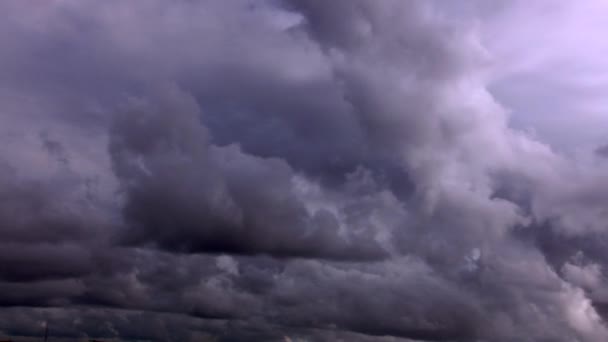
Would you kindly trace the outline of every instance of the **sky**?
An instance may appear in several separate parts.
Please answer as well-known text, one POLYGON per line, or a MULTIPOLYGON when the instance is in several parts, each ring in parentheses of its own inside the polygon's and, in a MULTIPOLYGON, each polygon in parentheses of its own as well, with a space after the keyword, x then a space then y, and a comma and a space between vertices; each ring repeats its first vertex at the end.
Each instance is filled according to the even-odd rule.
POLYGON ((48 329, 55 341, 218 341, 366 341, 396 342, 429 341, 608 341, 608 279, 604 273, 608 260, 608 83, 606 0, 460 0, 177 0, 173 1, 9 0, 0 2, 0 213, 0 336, 36 340, 48 329))

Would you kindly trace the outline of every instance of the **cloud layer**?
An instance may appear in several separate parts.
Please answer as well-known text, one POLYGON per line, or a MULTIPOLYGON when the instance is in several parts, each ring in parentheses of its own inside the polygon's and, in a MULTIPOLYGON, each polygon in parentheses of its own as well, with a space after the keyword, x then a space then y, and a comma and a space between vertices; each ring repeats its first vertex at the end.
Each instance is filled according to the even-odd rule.
MULTIPOLYGON (((506 75, 517 67, 503 62, 504 52, 489 34, 538 9, 514 2, 490 9, 473 0, 461 11, 439 2, 408 0, 317 0, 91 1, 59 0, 38 3, 0 2, 7 19, 0 24, 0 218, 0 333, 8 336, 39 337, 48 323, 52 335, 67 341, 88 337, 112 340, 197 341, 606 341, 608 333, 603 316, 608 313, 606 285, 608 179, 605 142, 574 154, 563 154, 534 134, 514 128, 508 106, 499 101, 517 85, 505 84, 506 75)), ((561 2, 542 11, 563 11, 561 2)))

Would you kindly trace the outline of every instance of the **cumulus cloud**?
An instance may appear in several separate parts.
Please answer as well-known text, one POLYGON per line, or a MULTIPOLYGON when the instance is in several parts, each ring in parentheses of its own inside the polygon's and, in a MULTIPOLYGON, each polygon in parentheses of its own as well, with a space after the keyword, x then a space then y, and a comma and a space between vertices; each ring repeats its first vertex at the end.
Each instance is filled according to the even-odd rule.
POLYGON ((579 26, 563 7, 589 11, 593 4, 548 6, 503 1, 495 9, 473 0, 458 8, 441 2, 410 0, 230 0, 125 2, 58 0, 36 4, 11 1, 0 4, 8 19, 0 24, 0 142, 0 334, 28 338, 40 336, 46 323, 52 335, 68 341, 86 337, 113 340, 196 341, 605 341, 608 336, 604 321, 608 299, 604 277, 607 215, 605 140, 571 146, 570 154, 543 133, 557 128, 542 120, 541 134, 521 130, 519 109, 540 110, 524 96, 509 97, 520 84, 514 76, 534 70, 561 47, 556 42, 536 60, 521 52, 505 28, 525 29, 530 15, 547 10, 550 18, 571 18, 563 34, 579 26), (505 62, 511 52, 520 58, 505 62))

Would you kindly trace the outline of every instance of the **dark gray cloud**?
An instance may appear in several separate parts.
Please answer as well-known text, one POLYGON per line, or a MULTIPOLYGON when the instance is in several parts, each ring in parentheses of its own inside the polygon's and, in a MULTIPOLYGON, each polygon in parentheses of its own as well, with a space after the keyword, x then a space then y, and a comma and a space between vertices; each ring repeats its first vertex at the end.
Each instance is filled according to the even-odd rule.
MULTIPOLYGON (((145 2, 56 0, 37 4, 9 1, 0 4, 8 19, 0 24, 0 259, 0 334, 28 339, 41 335, 47 322, 52 335, 67 341, 90 337, 109 340, 198 341, 604 341, 608 336, 604 321, 608 299, 605 275, 607 182, 603 148, 573 156, 561 154, 526 133, 512 128, 508 112, 491 95, 487 73, 496 67, 472 18, 491 10, 471 0, 466 15, 440 2, 389 0, 149 1, 145 2)), ((506 3, 495 11, 508 11, 506 3)))

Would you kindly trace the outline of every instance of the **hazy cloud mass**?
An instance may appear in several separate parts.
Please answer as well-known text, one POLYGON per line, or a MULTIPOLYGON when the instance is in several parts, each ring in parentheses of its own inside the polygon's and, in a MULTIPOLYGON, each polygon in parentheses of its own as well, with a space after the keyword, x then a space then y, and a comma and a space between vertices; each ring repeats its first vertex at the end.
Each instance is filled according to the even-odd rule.
POLYGON ((453 1, 415 0, 57 0, 35 1, 0 1, 0 242, 0 336, 26 341, 43 337, 46 325, 52 341, 303 341, 515 341, 608 342, 608 278, 603 274, 608 262, 608 130, 607 2, 598 0, 475 0, 453 1))

